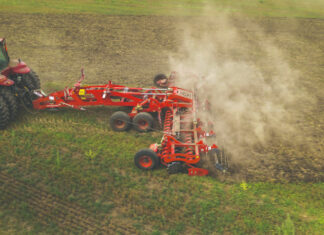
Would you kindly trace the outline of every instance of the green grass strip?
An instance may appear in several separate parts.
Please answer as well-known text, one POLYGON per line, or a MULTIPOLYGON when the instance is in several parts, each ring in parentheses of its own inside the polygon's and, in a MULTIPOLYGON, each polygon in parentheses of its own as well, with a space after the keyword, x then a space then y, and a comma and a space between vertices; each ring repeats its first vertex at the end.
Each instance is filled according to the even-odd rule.
POLYGON ((28 13, 59 14, 77 14, 81 13, 92 14, 117 15, 155 15, 182 16, 213 15, 222 12, 227 12, 233 14, 240 13, 252 16, 290 17, 320 18, 324 18, 324 1, 320 0, 243 0, 230 1, 226 0, 140 0, 58 0, 54 1, 50 0, 0 0, 0 12, 28 13))

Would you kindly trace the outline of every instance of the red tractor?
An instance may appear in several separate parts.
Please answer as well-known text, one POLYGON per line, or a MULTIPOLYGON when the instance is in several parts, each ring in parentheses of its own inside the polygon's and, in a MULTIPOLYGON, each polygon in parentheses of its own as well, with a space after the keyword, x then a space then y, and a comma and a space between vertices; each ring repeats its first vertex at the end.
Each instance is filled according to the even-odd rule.
POLYGON ((32 107, 33 90, 40 89, 40 81, 36 73, 29 68, 24 62, 19 59, 17 60, 11 60, 8 54, 5 38, 0 38, 0 103, 0 129, 4 129, 10 121, 14 120, 17 115, 19 103, 26 106, 32 107))

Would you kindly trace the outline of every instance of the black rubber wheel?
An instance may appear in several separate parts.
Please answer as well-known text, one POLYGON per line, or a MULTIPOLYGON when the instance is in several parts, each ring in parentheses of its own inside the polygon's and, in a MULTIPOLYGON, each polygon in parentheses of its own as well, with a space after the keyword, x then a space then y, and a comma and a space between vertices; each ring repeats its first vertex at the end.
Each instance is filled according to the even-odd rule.
POLYGON ((134 129, 140 132, 146 132, 152 130, 153 124, 153 120, 154 122, 152 115, 146 112, 142 112, 140 113, 139 113, 134 117, 133 122, 134 129))
POLYGON ((111 128, 115 131, 122 132, 120 131, 125 131, 129 129, 131 125, 131 120, 129 116, 126 112, 120 111, 116 111, 110 118, 110 124, 111 128))
POLYGON ((7 126, 9 122, 9 118, 10 116, 9 111, 6 104, 5 100, 4 100, 1 95, 0 98, 0 129, 5 129, 7 126))
POLYGON ((149 149, 143 149, 141 150, 135 154, 134 158, 134 162, 136 166, 140 169, 145 170, 152 170, 159 166, 160 162, 159 158, 153 150, 149 149))
POLYGON ((26 74, 23 75, 23 81, 24 85, 28 88, 29 91, 31 91, 35 90, 40 89, 40 80, 37 74, 32 70, 30 70, 30 72, 26 74))
POLYGON ((11 121, 17 117, 18 109, 18 101, 16 97, 9 89, 3 88, 1 89, 0 90, 0 95, 2 96, 6 103, 7 107, 9 111, 9 117, 11 121))
POLYGON ((28 90, 30 91, 34 90, 34 86, 32 78, 30 75, 30 73, 26 73, 28 74, 23 74, 23 81, 22 81, 24 86, 27 87, 28 90))
POLYGON ((153 81, 154 85, 158 87, 165 88, 169 87, 168 86, 168 77, 164 74, 158 74, 154 77, 153 81), (162 82, 162 80, 167 80, 164 82, 162 82))
POLYGON ((40 80, 37 74, 31 69, 30 73, 29 74, 29 75, 31 78, 34 88, 35 89, 40 89, 40 80))
POLYGON ((26 109, 32 109, 34 108, 33 103, 33 99, 35 98, 34 95, 31 94, 31 92, 25 91, 23 92, 19 95, 19 99, 21 103, 24 107, 26 109))

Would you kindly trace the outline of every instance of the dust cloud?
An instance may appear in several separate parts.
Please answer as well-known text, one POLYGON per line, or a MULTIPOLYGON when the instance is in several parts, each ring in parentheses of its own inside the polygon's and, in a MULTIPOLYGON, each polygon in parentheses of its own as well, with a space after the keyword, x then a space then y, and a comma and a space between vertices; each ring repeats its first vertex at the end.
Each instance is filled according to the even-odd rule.
POLYGON ((222 146, 238 161, 251 157, 254 151, 262 150, 264 146, 271 145, 272 141, 286 142, 295 141, 302 136, 295 124, 301 116, 298 107, 298 103, 307 96, 299 87, 298 83, 300 75, 296 69, 291 68, 280 48, 276 46, 269 34, 265 35, 262 28, 255 23, 245 17, 231 17, 225 14, 216 16, 200 17, 183 21, 179 27, 179 36, 182 40, 178 51, 170 55, 170 69, 178 72, 177 86, 196 90, 201 104, 206 98, 210 104, 210 108, 205 111, 201 105, 199 116, 205 123, 212 122, 214 130, 217 136, 217 144, 222 146))

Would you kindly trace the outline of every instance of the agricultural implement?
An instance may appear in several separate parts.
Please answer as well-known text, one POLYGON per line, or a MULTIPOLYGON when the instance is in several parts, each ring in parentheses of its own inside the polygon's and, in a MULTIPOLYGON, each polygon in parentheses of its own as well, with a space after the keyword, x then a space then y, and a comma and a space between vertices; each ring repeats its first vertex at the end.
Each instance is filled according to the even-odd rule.
POLYGON ((163 136, 160 144, 152 144, 149 149, 144 149, 137 152, 134 158, 135 164, 138 168, 145 170, 151 170, 158 167, 161 164, 167 166, 169 174, 187 171, 189 175, 208 175, 208 170, 196 166, 205 155, 214 155, 216 158, 216 168, 223 171, 227 169, 227 160, 223 152, 219 150, 218 146, 214 144, 210 145, 206 145, 206 138, 215 136, 212 130, 207 132, 203 130, 203 124, 197 117, 198 110, 197 99, 194 92, 177 87, 153 88, 134 88, 113 84, 110 80, 107 84, 99 85, 82 85, 85 76, 81 69, 81 79, 71 88, 67 88, 47 95, 40 91, 33 92, 40 98, 33 100, 34 109, 40 110, 47 109, 54 109, 66 107, 75 109, 84 110, 88 106, 122 106, 129 107, 131 111, 127 113, 123 111, 118 111, 113 114, 110 119, 110 124, 113 130, 118 131, 126 131, 132 126, 138 131, 143 132, 152 130, 154 120, 152 114, 156 116, 161 126, 163 126, 163 136))
POLYGON ((0 72, 1 70, 0 79, 0 129, 6 128, 9 122, 15 119, 17 115, 19 105, 22 104, 22 105, 32 107, 32 103, 31 101, 33 98, 32 91, 40 88, 40 81, 38 77, 35 72, 30 69, 24 62, 19 59, 17 60, 11 60, 8 54, 8 52, 5 39, 0 38, 0 72))
POLYGON ((163 135, 160 144, 156 143, 151 145, 149 149, 144 149, 137 152, 134 158, 136 167, 145 170, 150 170, 156 168, 161 164, 167 167, 169 173, 171 174, 183 172, 188 172, 189 175, 197 175, 202 176, 208 174, 208 170, 196 166, 203 158, 212 157, 215 161, 215 167, 223 172, 227 170, 227 159, 223 151, 219 150, 218 146, 214 144, 210 145, 206 145, 206 138, 214 137, 215 133, 212 131, 207 132, 203 130, 203 124, 197 117, 197 107, 195 94, 187 90, 186 93, 187 103, 172 102, 165 110, 164 116, 163 135))

